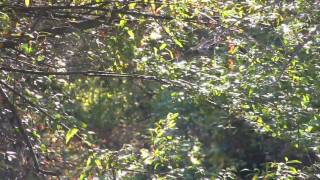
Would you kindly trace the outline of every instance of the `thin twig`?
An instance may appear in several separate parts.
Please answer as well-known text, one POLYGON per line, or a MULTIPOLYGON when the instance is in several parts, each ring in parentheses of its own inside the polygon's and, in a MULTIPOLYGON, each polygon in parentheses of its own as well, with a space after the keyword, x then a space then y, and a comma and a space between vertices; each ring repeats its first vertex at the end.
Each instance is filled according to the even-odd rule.
POLYGON ((118 74, 113 72, 95 71, 90 71, 92 70, 86 71, 69 71, 65 72, 49 71, 45 71, 27 70, 0 66, 0 70, 10 72, 15 72, 25 74, 30 74, 46 76, 56 75, 59 76, 66 76, 79 75, 91 77, 100 77, 121 78, 132 78, 145 80, 150 81, 154 81, 169 85, 191 89, 191 84, 193 83, 185 83, 188 81, 179 82, 181 81, 174 80, 170 80, 156 77, 156 76, 143 75, 139 74, 130 74, 122 73, 118 74))
MULTIPOLYGON (((59 10, 94 10, 106 12, 111 12, 111 10, 107 8, 102 7, 86 6, 40 6, 25 7, 19 6, 9 6, 9 8, 20 12, 24 12, 35 13, 38 11, 42 11, 59 10)), ((159 19, 166 20, 171 20, 175 19, 175 17, 150 14, 134 11, 123 11, 122 9, 118 9, 113 11, 115 12, 113 13, 129 15, 134 16, 139 16, 147 18, 159 19)), ((185 21, 195 20, 195 18, 190 18, 188 19, 182 19, 185 21)))
POLYGON ((13 104, 11 103, 6 93, 0 87, 0 95, 2 98, 4 107, 9 109, 11 111, 12 115, 12 121, 16 121, 17 128, 19 129, 20 134, 25 142, 30 152, 32 160, 33 160, 35 170, 38 172, 49 175, 54 176, 59 176, 60 174, 60 172, 48 171, 41 168, 38 160, 37 155, 33 149, 33 146, 23 126, 22 121, 19 116, 17 111, 13 104))
POLYGON ((313 35, 317 33, 320 29, 320 25, 317 25, 314 30, 315 31, 311 31, 308 36, 304 38, 303 42, 302 42, 295 47, 293 52, 289 55, 289 58, 287 62, 282 66, 280 70, 281 73, 280 76, 276 79, 280 80, 281 80, 281 79, 284 75, 286 70, 290 64, 302 50, 304 45, 306 44, 314 38, 313 35))
MULTIPOLYGON (((18 92, 4 82, 0 80, 0 84, 1 84, 7 89, 14 93, 14 94, 18 96, 23 100, 29 104, 33 107, 37 109, 38 111, 42 113, 52 121, 56 121, 53 117, 44 110, 43 109, 43 108, 38 105, 34 103, 28 99, 23 95, 18 92)), ((58 124, 62 126, 65 130, 70 130, 70 129, 67 125, 62 122, 59 121, 58 124)), ((75 137, 82 141, 83 141, 82 137, 77 134, 76 133, 75 137)), ((88 144, 84 143, 85 145, 91 147, 88 144)))

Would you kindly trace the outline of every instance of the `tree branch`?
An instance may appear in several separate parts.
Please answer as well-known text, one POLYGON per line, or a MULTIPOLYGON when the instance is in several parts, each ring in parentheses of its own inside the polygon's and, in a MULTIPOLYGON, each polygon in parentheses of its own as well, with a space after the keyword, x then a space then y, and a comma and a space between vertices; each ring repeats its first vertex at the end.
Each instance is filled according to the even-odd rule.
MULTIPOLYGON (((114 13, 121 14, 136 16, 141 16, 141 17, 157 19, 168 20, 172 20, 176 18, 170 16, 166 16, 156 15, 144 13, 133 11, 125 11, 121 9, 117 9, 113 10, 106 8, 102 7, 88 6, 33 6, 29 7, 17 6, 9 6, 7 7, 11 9, 20 12, 27 12, 34 13, 38 11, 42 12, 56 10, 88 10, 92 11, 93 10, 105 12, 109 12, 114 11, 114 13)), ((186 20, 197 20, 193 18, 188 18, 190 19, 183 19, 186 20)))
MULTIPOLYGON (((45 109, 36 104, 31 101, 25 97, 25 96, 18 92, 14 89, 8 85, 4 82, 0 80, 0 84, 1 84, 7 89, 12 92, 16 95, 18 96, 23 100, 36 109, 47 117, 52 121, 55 121, 55 119, 49 114, 44 110, 45 109)), ((70 130, 70 129, 67 125, 62 122, 58 122, 60 126, 61 125, 65 130, 70 130)), ((75 137, 82 141, 83 141, 82 137, 77 134, 76 133, 75 137)), ((85 143, 86 147, 87 146, 89 145, 85 143)))
POLYGON ((30 152, 34 165, 34 167, 36 171, 47 175, 58 176, 60 175, 60 172, 49 171, 41 169, 37 156, 34 150, 33 151, 33 146, 23 126, 22 121, 19 116, 17 111, 14 106, 10 101, 8 97, 1 87, 0 89, 0 95, 3 102, 4 107, 11 111, 12 117, 11 116, 12 121, 15 121, 18 129, 30 152))
POLYGON ((10 72, 15 72, 25 74, 30 74, 46 76, 54 75, 63 76, 79 75, 91 77, 100 77, 121 78, 129 78, 140 79, 148 81, 154 81, 169 85, 186 88, 187 89, 194 89, 191 87, 196 85, 194 84, 186 81, 170 80, 156 77, 156 76, 143 75, 137 74, 128 74, 124 73, 118 74, 113 72, 95 71, 67 71, 69 72, 45 71, 26 70, 20 69, 0 66, 0 70, 10 72))
POLYGON ((70 22, 70 25, 72 26, 65 26, 49 28, 48 28, 37 30, 41 33, 48 33, 51 35, 61 35, 74 32, 88 29, 97 27, 103 24, 103 20, 107 18, 106 16, 100 16, 100 17, 93 19, 88 20, 79 22, 70 22))
MULTIPOLYGON (((78 71, 58 72, 56 71, 52 72, 44 71, 26 70, 8 67, 6 67, 0 66, 0 70, 6 71, 9 72, 15 72, 25 74, 30 74, 46 76, 54 75, 63 76, 72 76, 77 75, 91 77, 113 78, 124 78, 139 79, 147 81, 154 81, 163 84, 169 85, 175 87, 181 88, 185 91, 198 91, 199 89, 197 84, 192 83, 185 80, 170 80, 153 76, 137 74, 124 74, 126 73, 118 74, 113 72, 97 71, 78 71)), ((222 107, 211 99, 207 97, 206 101, 215 107, 221 109, 225 110, 226 109, 222 107)))

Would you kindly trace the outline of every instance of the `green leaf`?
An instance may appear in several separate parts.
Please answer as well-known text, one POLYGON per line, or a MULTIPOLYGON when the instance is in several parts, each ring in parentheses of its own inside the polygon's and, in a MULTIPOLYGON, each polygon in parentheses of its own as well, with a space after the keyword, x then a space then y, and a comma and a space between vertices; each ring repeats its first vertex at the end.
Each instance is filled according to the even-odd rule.
POLYGON ((25 43, 21 45, 21 47, 25 53, 30 54, 34 51, 33 50, 31 46, 30 46, 26 43, 25 43))
POLYGON ((182 48, 183 46, 183 45, 179 40, 175 39, 174 40, 175 44, 182 48))
POLYGON ((92 161, 92 157, 89 157, 86 162, 86 167, 89 167, 90 166, 92 161))
POLYGON ((156 10, 156 6, 155 3, 151 3, 151 8, 154 12, 156 10))
POLYGON ((29 7, 30 3, 30 0, 25 0, 25 6, 28 7, 29 7))
POLYGON ((294 175, 296 175, 298 173, 297 169, 293 167, 289 167, 289 172, 294 175))
POLYGON ((45 57, 46 56, 40 55, 35 59, 39 62, 44 61, 45 57))
POLYGON ((80 180, 84 180, 86 176, 85 173, 82 173, 79 178, 80 180))
POLYGON ((128 6, 130 10, 135 9, 135 8, 137 4, 138 3, 130 3, 128 6))
POLYGON ((302 162, 298 160, 290 160, 285 162, 287 163, 285 164, 301 164, 302 162))
POLYGON ((134 37, 134 32, 132 30, 128 30, 127 32, 130 37, 130 38, 134 39, 135 35, 134 37))
POLYGON ((99 159, 95 159, 95 163, 99 169, 100 169, 104 168, 102 166, 101 160, 99 159))
POLYGON ((40 139, 41 137, 38 133, 37 131, 32 131, 32 135, 37 138, 40 139))
POLYGON ((68 144, 71 139, 71 138, 75 137, 74 136, 78 131, 78 129, 77 128, 73 128, 69 130, 66 135, 66 144, 68 144))
POLYGON ((119 27, 123 28, 126 24, 128 22, 124 19, 121 19, 119 22, 119 27))
POLYGON ((166 48, 167 46, 167 44, 166 43, 162 43, 160 47, 159 46, 159 50, 162 50, 166 48))

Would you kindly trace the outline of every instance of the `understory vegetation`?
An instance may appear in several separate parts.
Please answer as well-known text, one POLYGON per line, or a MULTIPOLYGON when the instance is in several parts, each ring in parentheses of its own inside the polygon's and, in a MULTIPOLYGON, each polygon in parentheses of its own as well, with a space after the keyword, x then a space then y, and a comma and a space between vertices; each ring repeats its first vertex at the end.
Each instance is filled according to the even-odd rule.
POLYGON ((0 0, 0 177, 4 179, 147 179, 266 179, 320 179, 320 11, 320 2, 316 0, 240 0, 234 1, 218 0, 78 0, 0 0))

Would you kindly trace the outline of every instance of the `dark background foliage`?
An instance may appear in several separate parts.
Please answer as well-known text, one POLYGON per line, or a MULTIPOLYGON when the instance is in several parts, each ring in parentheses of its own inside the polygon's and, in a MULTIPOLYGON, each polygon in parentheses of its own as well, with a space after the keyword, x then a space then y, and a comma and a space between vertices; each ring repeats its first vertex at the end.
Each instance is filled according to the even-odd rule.
POLYGON ((307 1, 286 1, 258 0, 236 1, 157 1, 61 0, 44 1, 40 0, 10 1, 0 0, 0 101, 1 115, 0 176, 6 179, 48 179, 54 177, 64 178, 141 179, 314 179, 320 178, 319 155, 319 101, 320 79, 319 50, 320 39, 319 14, 320 4, 319 0, 307 1))

